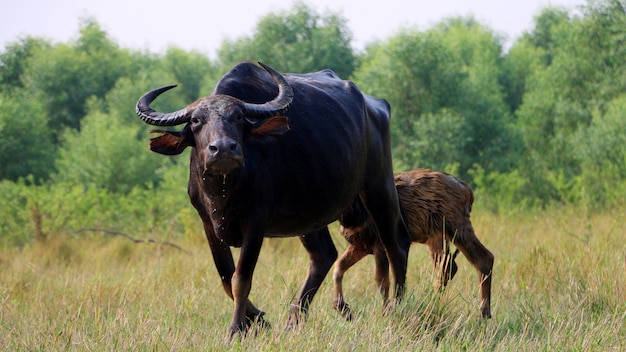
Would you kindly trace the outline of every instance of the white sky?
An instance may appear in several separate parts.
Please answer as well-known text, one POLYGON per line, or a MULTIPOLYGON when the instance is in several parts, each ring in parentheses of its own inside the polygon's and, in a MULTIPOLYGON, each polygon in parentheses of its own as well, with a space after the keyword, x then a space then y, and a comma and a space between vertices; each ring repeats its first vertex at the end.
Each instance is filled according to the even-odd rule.
MULTIPOLYGON (((0 4, 0 51, 4 50, 6 44, 27 35, 42 37, 58 42, 78 39, 80 18, 94 17, 111 38, 122 47, 161 53, 171 44, 187 50, 197 50, 212 57, 224 38, 236 39, 244 35, 250 35, 261 17, 268 14, 290 9, 296 0, 177 0, 173 1, 153 0, 3 0, 0 4)), ((479 21, 507 37, 509 45, 522 33, 532 28, 533 18, 543 7, 561 5, 571 8, 585 4, 585 0, 364 0, 305 0, 307 4, 320 14, 328 10, 339 13, 348 20, 348 27, 353 32, 353 46, 360 51, 366 44, 378 39, 385 39, 402 27, 415 26, 424 30, 446 17, 472 15, 479 21)))

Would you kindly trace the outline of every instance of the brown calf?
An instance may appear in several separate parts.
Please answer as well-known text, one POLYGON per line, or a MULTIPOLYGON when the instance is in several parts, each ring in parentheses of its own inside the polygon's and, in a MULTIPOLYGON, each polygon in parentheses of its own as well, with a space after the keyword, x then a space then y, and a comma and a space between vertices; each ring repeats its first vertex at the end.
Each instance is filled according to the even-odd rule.
MULTIPOLYGON (((483 318, 491 318, 490 306, 492 271, 494 256, 476 237, 470 219, 470 214, 474 198, 471 188, 464 182, 446 173, 424 169, 419 169, 395 174, 395 182, 400 204, 401 211, 413 242, 427 244, 436 268, 441 264, 441 275, 438 287, 446 286, 448 280, 453 278, 457 270, 455 259, 459 249, 479 273, 481 292, 481 313, 483 318), (449 241, 458 247, 454 254, 450 255, 449 241)), ((374 254, 376 265, 376 283, 386 303, 389 287, 389 270, 388 259, 384 249, 379 242, 375 227, 363 203, 358 198, 340 218, 340 232, 350 244, 335 264, 333 276, 334 284, 334 308, 341 312, 346 319, 351 319, 352 314, 343 294, 342 281, 344 273, 367 254, 374 254)))

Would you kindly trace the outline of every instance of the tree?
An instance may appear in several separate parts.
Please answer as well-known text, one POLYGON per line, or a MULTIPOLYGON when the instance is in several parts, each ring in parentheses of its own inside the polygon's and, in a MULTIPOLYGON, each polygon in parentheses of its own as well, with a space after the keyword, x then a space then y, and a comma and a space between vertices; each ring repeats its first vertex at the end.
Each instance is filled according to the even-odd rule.
POLYGON ((514 147, 514 134, 510 131, 511 121, 499 81, 501 74, 501 48, 498 38, 489 30, 472 19, 457 18, 446 20, 424 33, 414 29, 404 29, 384 43, 376 43, 368 47, 362 59, 362 64, 354 75, 356 83, 370 94, 388 99, 392 107, 392 138, 394 157, 397 167, 404 169, 422 167, 445 169, 453 166, 458 167, 460 177, 469 178, 468 170, 477 162, 489 170, 510 168, 507 162, 514 147))
POLYGON ((86 102, 89 97, 94 96, 102 98, 114 85, 119 78, 129 73, 130 57, 127 51, 121 50, 111 41, 94 20, 88 18, 82 22, 80 31, 81 35, 77 41, 69 45, 65 44, 59 44, 47 50, 37 52, 33 57, 25 73, 27 82, 26 86, 29 92, 43 103, 50 118, 49 126, 57 136, 63 128, 68 127, 77 129, 80 125, 80 121, 86 112, 86 102))
POLYGON ((175 81, 179 86, 179 89, 187 102, 195 101, 198 97, 207 95, 212 91, 202 91, 203 87, 207 79, 216 75, 216 69, 207 57, 198 52, 186 52, 179 48, 171 47, 167 51, 160 63, 161 68, 173 74, 175 81))
POLYGON ((499 77, 500 84, 503 88, 503 92, 505 96, 505 101, 511 114, 514 114, 522 104, 524 95, 527 89, 527 83, 532 74, 543 67, 544 49, 534 46, 527 40, 522 39, 515 44, 509 51, 503 59, 501 76, 499 77))
POLYGON ((282 72, 291 72, 300 73, 317 71, 323 69, 332 69, 342 78, 347 79, 355 69, 356 60, 351 47, 351 34, 346 24, 346 20, 338 14, 330 12, 326 14, 320 15, 302 2, 296 2, 292 9, 284 12, 267 15, 260 20, 252 37, 244 37, 234 41, 224 41, 218 52, 219 60, 224 67, 229 67, 240 61, 261 61, 270 65, 282 72))
POLYGON ((593 204, 608 205, 615 201, 624 202, 626 191, 626 140, 626 134, 616 131, 626 131, 626 120, 623 115, 626 110, 626 92, 608 103, 606 112, 595 111, 590 125, 587 129, 581 130, 574 136, 572 144, 576 147, 576 153, 582 166, 582 170, 579 181, 580 188, 574 196, 579 199, 583 197, 585 191, 593 204))
POLYGON ((570 21, 570 14, 564 7, 546 7, 534 19, 535 24, 533 29, 530 33, 525 33, 522 40, 528 42, 533 46, 543 50, 543 60, 545 65, 550 65, 552 61, 553 52, 559 45, 561 38, 559 38, 560 33, 559 26, 568 26, 570 21))
POLYGON ((397 170, 406 170, 414 168, 420 165, 440 170, 444 170, 458 174, 461 160, 466 156, 465 149, 472 137, 463 130, 465 128, 466 122, 463 117, 454 110, 444 108, 435 113, 425 113, 420 118, 413 126, 413 137, 406 141, 407 150, 410 154, 411 160, 416 160, 416 164, 406 164, 406 159, 394 159, 394 168, 397 170))
MULTIPOLYGON (((177 159, 162 158, 148 150, 149 140, 148 127, 135 116, 134 107, 137 100, 146 90, 157 85, 156 81, 167 81, 173 79, 162 75, 163 70, 155 70, 151 76, 131 80, 127 78, 120 79, 116 85, 104 99, 92 98, 88 104, 88 113, 82 121, 80 130, 66 129, 62 136, 62 143, 56 165, 58 171, 53 180, 59 182, 67 182, 94 187, 116 193, 127 194, 135 188, 157 185, 166 169, 177 164, 177 159)), ((171 97, 164 97, 161 108, 174 110, 183 105, 183 92, 172 92, 171 97)))
POLYGON ((434 156, 426 158, 412 149, 417 138, 416 131, 420 131, 419 124, 423 115, 436 114, 440 109, 452 106, 452 98, 459 95, 457 82, 463 79, 464 74, 456 69, 450 53, 432 33, 423 33, 407 29, 400 32, 385 43, 375 43, 367 47, 365 53, 361 59, 362 63, 354 75, 355 81, 366 93, 387 99, 392 107, 392 125, 391 132, 395 164, 402 169, 414 168, 419 165, 438 168, 444 166, 434 161, 434 156))
POLYGON ((453 18, 442 22, 437 28, 441 36, 441 40, 455 57, 460 70, 466 75, 466 79, 459 82, 460 88, 460 94, 454 101, 454 107, 465 119, 466 135, 471 136, 464 148, 467 160, 460 159, 462 173, 476 164, 480 164, 488 171, 502 171, 510 169, 518 149, 518 140, 517 135, 512 129, 512 118, 509 110, 506 105, 500 78, 502 74, 502 38, 498 35, 472 18, 453 18))
POLYGON ((46 178, 53 169, 53 161, 56 153, 52 141, 51 134, 47 126, 47 120, 42 106, 35 100, 25 97, 0 92, 0 150, 0 180, 6 179, 15 181, 19 178, 32 175, 34 180, 39 181, 46 178))
POLYGON ((50 44, 42 39, 30 37, 26 37, 7 45, 4 52, 0 54, 0 91, 12 91, 23 87, 23 74, 29 62, 35 53, 50 48, 50 44))
MULTIPOLYGON (((557 200, 571 200, 577 198, 567 192, 578 192, 575 186, 581 174, 589 175, 589 167, 597 162, 586 158, 597 158, 603 153, 583 153, 582 150, 596 150, 606 144, 589 138, 610 138, 599 133, 593 122, 601 120, 626 91, 626 69, 622 63, 626 53, 626 15, 620 1, 608 0, 592 2, 582 9, 582 16, 570 17, 566 21, 561 18, 558 25, 551 27, 550 60, 527 78, 527 89, 517 115, 517 123, 523 136, 525 152, 520 164, 521 173, 533 179, 533 184, 539 185, 540 194, 555 194, 550 189, 557 190, 557 200), (582 149, 581 143, 588 145, 582 149)), ((614 119, 607 119, 611 128, 619 128, 614 119)), ((604 155, 611 155, 612 151, 604 150, 604 155)), ((611 161, 617 162, 618 156, 611 161)))

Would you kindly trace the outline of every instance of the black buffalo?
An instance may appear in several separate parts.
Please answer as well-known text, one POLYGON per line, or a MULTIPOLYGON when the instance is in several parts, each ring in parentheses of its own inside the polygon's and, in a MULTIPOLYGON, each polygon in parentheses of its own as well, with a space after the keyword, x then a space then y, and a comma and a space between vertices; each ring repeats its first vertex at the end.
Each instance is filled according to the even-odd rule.
POLYGON ((229 336, 244 330, 254 321, 263 323, 262 312, 249 301, 253 272, 265 237, 299 236, 310 257, 309 273, 290 310, 289 325, 297 324, 338 255, 326 225, 338 219, 339 215, 358 197, 363 201, 378 227, 381 241, 389 257, 396 282, 396 299, 401 297, 405 282, 409 238, 400 214, 391 161, 389 128, 390 108, 386 101, 365 95, 351 82, 342 80, 329 70, 305 74, 281 74, 262 64, 263 69, 251 63, 241 63, 234 67, 220 80, 212 93, 175 112, 161 114, 150 107, 152 100, 174 86, 152 90, 139 99, 136 110, 139 117, 148 124, 162 126, 185 125, 181 131, 157 131, 163 134, 151 140, 150 150, 167 155, 179 154, 187 147, 192 147, 188 191, 191 202, 201 217, 214 260, 224 288, 235 304, 233 318, 228 330, 229 336), (229 246, 241 247, 238 263, 234 262, 229 246))

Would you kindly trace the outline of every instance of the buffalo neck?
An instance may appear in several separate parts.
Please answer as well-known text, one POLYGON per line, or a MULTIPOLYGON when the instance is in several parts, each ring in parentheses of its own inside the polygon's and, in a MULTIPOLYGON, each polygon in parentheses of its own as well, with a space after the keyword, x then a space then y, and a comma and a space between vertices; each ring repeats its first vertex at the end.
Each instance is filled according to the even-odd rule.
POLYGON ((232 194, 236 176, 228 174, 220 175, 208 174, 201 176, 201 181, 204 192, 208 198, 209 202, 209 206, 211 213, 222 212, 230 199, 232 194))
POLYGON ((205 196, 208 201, 208 216, 210 217, 216 236, 230 245, 237 247, 241 245, 241 237, 237 230, 239 227, 237 221, 239 218, 238 214, 241 209, 233 204, 238 203, 233 200, 238 187, 239 172, 236 171, 227 175, 206 175, 201 178, 205 196))

